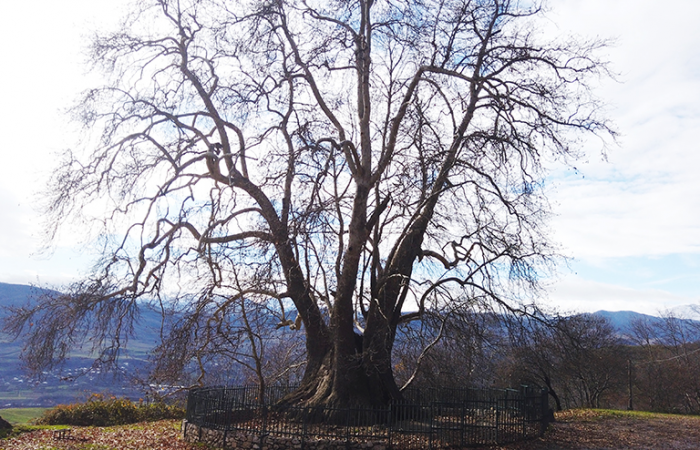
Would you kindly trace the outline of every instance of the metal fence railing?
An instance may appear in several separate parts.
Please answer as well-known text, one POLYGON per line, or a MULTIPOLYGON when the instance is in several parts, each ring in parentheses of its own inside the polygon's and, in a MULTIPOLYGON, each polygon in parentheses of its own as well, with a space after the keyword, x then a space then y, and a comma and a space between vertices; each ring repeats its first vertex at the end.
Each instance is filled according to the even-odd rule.
POLYGON ((321 407, 293 407, 275 408, 275 403, 296 388, 295 386, 274 386, 265 390, 262 400, 258 386, 239 387, 210 387, 193 389, 189 392, 186 417, 187 423, 206 429, 255 434, 266 439, 283 438, 295 439, 303 448, 313 441, 331 441, 351 447, 350 443, 372 442, 381 443, 391 448, 440 448, 509 443, 541 435, 546 427, 548 415, 548 402, 546 390, 523 387, 519 390, 475 389, 417 389, 405 391, 402 402, 395 402, 382 409, 336 409, 321 407))

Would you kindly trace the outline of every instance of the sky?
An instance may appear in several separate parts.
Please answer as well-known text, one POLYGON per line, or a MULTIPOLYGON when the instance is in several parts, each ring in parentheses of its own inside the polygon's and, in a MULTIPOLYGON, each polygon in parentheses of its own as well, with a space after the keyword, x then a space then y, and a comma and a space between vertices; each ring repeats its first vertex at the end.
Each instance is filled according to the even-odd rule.
MULTIPOLYGON (((600 141, 592 139, 583 143, 588 155, 573 167, 553 167, 546 187, 555 214, 550 224, 554 239, 570 259, 556 280, 551 280, 545 301, 566 311, 631 310, 654 315, 682 305, 700 304, 700 142, 700 29, 695 22, 700 15, 700 2, 693 0, 551 0, 542 27, 548 33, 615 40, 603 53, 617 79, 601 81, 595 90, 607 105, 607 113, 621 137, 602 154, 600 141)), ((87 271, 92 257, 76 239, 65 238, 49 253, 39 251, 42 240, 40 194, 59 152, 76 144, 80 135, 65 112, 82 90, 97 82, 84 63, 84 46, 93 30, 111 28, 124 13, 126 3, 116 0, 33 0, 24 2, 5 2, 0 8, 0 136, 0 282, 59 285, 74 280, 87 271)))

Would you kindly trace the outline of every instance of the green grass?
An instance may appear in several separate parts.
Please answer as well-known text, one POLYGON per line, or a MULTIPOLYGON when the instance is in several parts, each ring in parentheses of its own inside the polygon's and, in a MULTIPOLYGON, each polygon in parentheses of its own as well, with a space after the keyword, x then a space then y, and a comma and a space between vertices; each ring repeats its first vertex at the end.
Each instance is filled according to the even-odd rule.
POLYGON ((557 413, 563 418, 570 418, 588 420, 602 420, 612 418, 625 418, 639 420, 666 418, 700 418, 700 416, 685 415, 642 411, 615 410, 605 409, 572 409, 557 413))
POLYGON ((624 417, 644 419, 653 418, 666 418, 681 417, 685 418, 694 417, 698 417, 700 416, 688 415, 684 414, 662 413, 643 411, 612 410, 600 409, 601 410, 596 410, 607 416, 624 417))
POLYGON ((10 408, 6 409, 0 409, 0 416, 9 422, 13 425, 25 425, 40 417, 48 408, 10 408))
POLYGON ((49 426, 45 425, 16 425, 13 429, 9 430, 0 430, 0 439, 9 439, 18 436, 23 433, 39 430, 56 430, 60 429, 69 428, 68 426, 58 425, 59 426, 53 425, 49 426))

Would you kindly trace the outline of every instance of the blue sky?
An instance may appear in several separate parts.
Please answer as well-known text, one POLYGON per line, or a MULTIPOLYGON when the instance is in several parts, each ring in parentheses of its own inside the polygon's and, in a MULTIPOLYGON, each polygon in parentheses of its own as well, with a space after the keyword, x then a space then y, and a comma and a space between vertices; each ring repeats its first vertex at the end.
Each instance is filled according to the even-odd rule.
POLYGON ((561 280, 551 289, 550 300, 562 307, 594 311, 598 309, 619 310, 626 309, 651 313, 685 304, 697 304, 700 299, 700 149, 697 136, 700 124, 700 31, 694 22, 700 13, 700 2, 673 0, 664 2, 616 0, 559 0, 550 3, 552 28, 584 36, 597 36, 615 39, 615 44, 606 51, 617 77, 617 82, 603 81, 597 92, 608 104, 608 113, 621 134, 618 145, 611 147, 605 160, 598 155, 596 142, 586 143, 590 150, 587 160, 577 165, 578 171, 560 169, 554 171, 550 196, 556 215, 551 225, 555 236, 572 259, 571 271, 563 271, 561 280))
MULTIPOLYGON (((599 140, 584 143, 588 156, 576 164, 577 170, 554 166, 547 188, 555 216, 550 224, 554 238, 571 259, 570 270, 564 267, 559 279, 552 282, 546 301, 567 310, 632 310, 654 314, 666 308, 700 303, 700 143, 700 29, 695 22, 700 15, 700 1, 688 0, 552 0, 541 30, 545 33, 616 39, 616 44, 605 51, 618 81, 602 80, 596 90, 608 104, 608 114, 621 134, 618 145, 611 146, 603 159, 599 140)), ((76 143, 79 135, 61 111, 70 105, 80 90, 94 82, 82 64, 81 47, 92 29, 112 26, 125 4, 115 0, 36 0, 3 4, 0 16, 0 52, 3 56, 3 69, 0 73, 0 123, 2 163, 0 170, 0 283, 62 283, 76 278, 89 267, 90 255, 81 254, 80 229, 64 234, 52 254, 37 255, 41 234, 35 193, 42 188, 57 152, 76 143)))

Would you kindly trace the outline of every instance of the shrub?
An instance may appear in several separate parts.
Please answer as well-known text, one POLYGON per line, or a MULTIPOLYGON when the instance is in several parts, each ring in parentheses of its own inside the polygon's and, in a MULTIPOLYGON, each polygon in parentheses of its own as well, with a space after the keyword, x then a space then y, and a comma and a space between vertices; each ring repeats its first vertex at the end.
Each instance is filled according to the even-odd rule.
POLYGON ((83 403, 77 403, 69 405, 60 405, 48 410, 37 420, 37 424, 53 425, 104 426, 121 425, 145 421, 154 421, 168 419, 182 419, 185 413, 184 409, 175 405, 169 405, 161 402, 155 403, 135 403, 127 399, 112 397, 107 398, 100 394, 93 394, 83 403))

